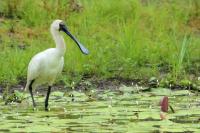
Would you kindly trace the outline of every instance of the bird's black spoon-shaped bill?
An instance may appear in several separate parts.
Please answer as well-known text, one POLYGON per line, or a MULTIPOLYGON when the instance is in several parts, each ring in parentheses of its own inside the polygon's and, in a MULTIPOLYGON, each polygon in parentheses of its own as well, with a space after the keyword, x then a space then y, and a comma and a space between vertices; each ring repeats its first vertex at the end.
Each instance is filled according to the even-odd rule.
POLYGON ((70 32, 68 32, 68 35, 72 38, 70 39, 74 40, 82 52, 84 54, 88 55, 89 53, 88 49, 83 46, 70 32))
POLYGON ((89 53, 88 49, 83 46, 72 34, 68 31, 65 25, 62 25, 61 28, 61 30, 67 34, 69 36, 70 36, 71 39, 75 41, 75 42, 78 46, 82 52, 84 54, 88 55, 89 53))

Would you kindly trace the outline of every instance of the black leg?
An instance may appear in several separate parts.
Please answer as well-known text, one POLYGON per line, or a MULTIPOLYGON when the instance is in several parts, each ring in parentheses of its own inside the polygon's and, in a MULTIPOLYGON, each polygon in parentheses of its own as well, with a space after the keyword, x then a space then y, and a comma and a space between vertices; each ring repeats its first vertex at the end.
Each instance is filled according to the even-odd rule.
POLYGON ((32 89, 32 85, 35 80, 32 80, 29 86, 29 91, 32 99, 33 105, 33 107, 36 107, 36 104, 34 100, 32 89))
POLYGON ((48 89, 45 101, 45 111, 48 111, 48 101, 51 90, 51 86, 49 86, 48 89))

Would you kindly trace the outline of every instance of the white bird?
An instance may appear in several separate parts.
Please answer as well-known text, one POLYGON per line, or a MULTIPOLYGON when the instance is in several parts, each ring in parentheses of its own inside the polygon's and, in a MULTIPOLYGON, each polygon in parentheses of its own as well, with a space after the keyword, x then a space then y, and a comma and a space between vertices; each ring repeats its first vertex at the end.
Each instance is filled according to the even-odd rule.
POLYGON ((56 44, 56 48, 50 48, 39 53, 34 56, 31 60, 28 66, 27 79, 25 90, 29 89, 33 104, 33 107, 37 106, 36 105, 33 95, 32 90, 33 89, 42 84, 48 84, 48 90, 45 101, 45 110, 48 111, 48 101, 51 90, 51 88, 56 78, 61 72, 63 68, 64 62, 64 57, 63 57, 65 53, 66 47, 63 37, 60 32, 61 31, 65 32, 72 40, 74 40, 82 52, 84 54, 88 54, 89 52, 74 36, 70 33, 65 25, 62 20, 54 20, 50 27, 50 31, 56 44))

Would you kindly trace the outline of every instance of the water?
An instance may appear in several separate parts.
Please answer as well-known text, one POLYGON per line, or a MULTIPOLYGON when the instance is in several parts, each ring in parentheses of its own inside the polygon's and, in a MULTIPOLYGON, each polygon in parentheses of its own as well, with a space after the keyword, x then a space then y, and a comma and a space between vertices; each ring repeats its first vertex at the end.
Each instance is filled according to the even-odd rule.
POLYGON ((89 92, 69 91, 65 93, 61 92, 53 92, 50 98, 50 112, 44 112, 44 96, 37 95, 35 99, 38 105, 34 111, 32 108, 30 96, 21 103, 13 103, 5 106, 3 102, 0 103, 0 132, 94 132, 159 132, 200 132, 200 99, 198 95, 185 90, 181 91, 171 91, 168 89, 154 89, 150 92, 141 92, 139 91, 135 92, 135 88, 127 87, 123 87, 119 90, 111 90, 97 91, 93 90, 89 92), (169 96, 170 105, 175 109, 175 113, 169 110, 169 112, 165 114, 167 119, 161 120, 159 102, 163 95, 169 96))

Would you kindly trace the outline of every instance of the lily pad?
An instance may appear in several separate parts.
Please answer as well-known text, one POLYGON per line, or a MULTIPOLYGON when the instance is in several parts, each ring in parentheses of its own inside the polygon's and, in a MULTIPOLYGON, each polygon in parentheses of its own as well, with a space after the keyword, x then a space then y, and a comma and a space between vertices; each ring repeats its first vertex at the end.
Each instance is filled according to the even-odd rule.
POLYGON ((62 97, 64 96, 64 93, 59 91, 54 91, 56 92, 53 92, 52 91, 51 96, 62 97))
POLYGON ((151 89, 151 92, 144 92, 142 91, 132 92, 137 89, 133 87, 127 87, 123 86, 120 90, 106 90, 90 92, 86 92, 72 90, 65 92, 56 91, 51 93, 49 102, 50 110, 49 112, 44 111, 44 97, 36 94, 35 98, 38 104, 36 111, 32 110, 32 106, 30 94, 17 94, 18 97, 28 96, 28 98, 19 103, 4 105, 4 103, 0 102, 0 132, 32 132, 34 128, 34 132, 111 132, 182 132, 200 132, 199 117, 200 119, 199 106, 200 97, 188 91, 175 91, 163 88, 159 88, 151 89), (160 110, 159 101, 164 95, 168 95, 169 99, 169 103, 175 110, 174 114, 170 111, 165 114, 165 119, 160 119, 160 110), (91 93, 95 100, 90 100, 89 93, 91 93))
POLYGON ((152 88, 151 91, 152 94, 159 96, 171 95, 172 93, 172 91, 170 89, 166 88, 152 88))

